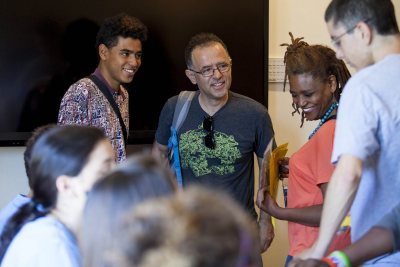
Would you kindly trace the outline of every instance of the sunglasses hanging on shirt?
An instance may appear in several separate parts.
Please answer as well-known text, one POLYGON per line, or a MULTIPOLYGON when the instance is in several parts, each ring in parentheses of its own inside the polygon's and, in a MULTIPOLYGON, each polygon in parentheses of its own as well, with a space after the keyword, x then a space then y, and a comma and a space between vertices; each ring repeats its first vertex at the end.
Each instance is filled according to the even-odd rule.
POLYGON ((204 138, 204 142, 206 147, 210 149, 215 149, 215 145, 214 130, 213 118, 210 116, 208 116, 204 118, 203 123, 203 128, 207 133, 204 138))

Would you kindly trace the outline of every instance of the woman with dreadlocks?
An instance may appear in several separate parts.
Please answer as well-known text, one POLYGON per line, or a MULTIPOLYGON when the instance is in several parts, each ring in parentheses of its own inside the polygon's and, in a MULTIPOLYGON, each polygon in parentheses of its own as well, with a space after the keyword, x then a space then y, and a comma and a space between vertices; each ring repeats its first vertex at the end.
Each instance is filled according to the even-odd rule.
MULTIPOLYGON (((284 57, 285 67, 285 76, 284 89, 286 84, 286 78, 288 78, 293 101, 292 105, 295 113, 301 114, 301 128, 305 120, 320 120, 319 124, 310 135, 307 143, 293 154, 289 162, 288 195, 288 208, 281 208, 267 193, 264 201, 260 204, 260 208, 276 218, 288 221, 289 255, 286 261, 285 267, 292 257, 311 247, 318 235, 324 195, 334 167, 330 162, 332 152, 338 103, 342 89, 349 78, 350 74, 343 61, 337 59, 334 51, 326 46, 318 45, 309 45, 300 38, 294 39, 290 32, 292 44, 281 44, 288 47, 284 57)), ((345 242, 341 242, 340 246, 346 246, 350 241, 348 237, 345 242)))

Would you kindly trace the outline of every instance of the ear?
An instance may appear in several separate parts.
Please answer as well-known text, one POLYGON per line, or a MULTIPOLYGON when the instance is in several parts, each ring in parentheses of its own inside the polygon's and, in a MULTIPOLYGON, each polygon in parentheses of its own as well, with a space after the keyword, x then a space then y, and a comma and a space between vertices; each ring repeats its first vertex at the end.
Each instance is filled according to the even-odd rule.
POLYGON ((106 60, 108 56, 109 50, 106 45, 102 44, 100 44, 98 48, 98 50, 99 56, 101 60, 106 60))
POLYGON ((338 82, 335 75, 330 75, 328 78, 328 82, 330 90, 331 93, 334 94, 337 88, 338 82))
POLYGON ((369 45, 372 43, 373 35, 373 29, 366 23, 362 21, 358 23, 357 28, 359 32, 362 41, 365 45, 369 45))
POLYGON ((75 178, 71 178, 70 176, 64 175, 60 175, 56 180, 56 187, 58 192, 60 193, 64 193, 71 192, 71 191, 73 187, 74 181, 75 178))
POLYGON ((185 73, 188 78, 192 83, 193 84, 197 84, 197 81, 195 76, 193 72, 187 69, 186 68, 185 73))

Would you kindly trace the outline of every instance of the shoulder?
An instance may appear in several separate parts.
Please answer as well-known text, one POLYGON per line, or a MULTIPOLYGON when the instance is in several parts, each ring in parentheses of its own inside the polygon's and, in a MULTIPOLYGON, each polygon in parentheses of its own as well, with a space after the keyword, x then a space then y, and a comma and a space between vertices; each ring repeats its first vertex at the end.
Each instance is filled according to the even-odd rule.
POLYGON ((121 88, 121 94, 123 97, 123 99, 128 99, 129 95, 127 88, 126 88, 123 86, 119 87, 121 88))
POLYGON ((351 78, 346 85, 343 92, 345 94, 350 94, 363 93, 363 95, 371 91, 371 92, 382 87, 387 83, 393 83, 393 80, 398 81, 398 69, 400 69, 400 54, 395 54, 387 56, 383 59, 374 64, 367 67, 359 71, 354 75, 351 78), (385 79, 382 78, 385 77, 385 79))
POLYGON ((81 79, 70 86, 66 93, 66 95, 87 95, 93 92, 98 91, 98 89, 97 87, 91 79, 87 78, 83 78, 81 79))
POLYGON ((326 122, 320 127, 319 131, 326 134, 331 133, 333 133, 335 130, 336 123, 336 119, 332 119, 326 122))
POLYGON ((171 97, 165 102, 164 109, 173 110, 174 110, 176 105, 178 101, 179 95, 176 95, 171 97))
POLYGON ((28 223, 23 227, 19 235, 28 237, 39 236, 43 236, 47 237, 52 236, 59 231, 59 222, 51 217, 47 216, 45 216, 28 223))
POLYGON ((335 133, 336 121, 336 119, 331 119, 323 124, 317 131, 314 136, 314 137, 310 139, 316 143, 319 143, 326 144, 330 143, 329 140, 333 141, 335 133))
POLYGON ((170 105, 176 105, 176 104, 178 100, 179 95, 176 95, 171 97, 167 100, 167 103, 170 105))
POLYGON ((79 258, 76 242, 70 235, 69 231, 58 221, 51 217, 46 216, 29 223, 24 226, 14 239, 10 246, 4 259, 4 266, 78 266, 79 258), (20 257, 22 250, 24 254, 24 257, 20 257))
POLYGON ((260 103, 251 98, 234 92, 230 92, 230 103, 236 107, 239 108, 250 111, 263 113, 267 113, 267 108, 260 103))
POLYGON ((16 236, 10 246, 10 251, 13 249, 19 250, 23 248, 30 249, 41 250, 48 247, 51 248, 52 245, 55 244, 59 246, 61 242, 60 233, 60 229, 54 219, 50 219, 47 215, 46 217, 39 218, 34 221, 28 223, 22 227, 22 228, 16 236))

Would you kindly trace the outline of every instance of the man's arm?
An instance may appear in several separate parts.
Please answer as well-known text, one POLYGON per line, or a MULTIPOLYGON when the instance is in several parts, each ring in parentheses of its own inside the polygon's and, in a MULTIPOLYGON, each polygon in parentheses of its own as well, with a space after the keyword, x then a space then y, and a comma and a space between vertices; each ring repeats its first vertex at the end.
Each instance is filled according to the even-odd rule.
POLYGON ((69 89, 64 96, 61 102, 58 117, 58 124, 61 125, 79 124, 80 125, 90 125, 89 119, 88 102, 88 88, 82 86, 78 87, 76 83, 69 88, 69 89))
POLYGON ((299 256, 302 258, 310 258, 321 259, 326 252, 334 235, 342 221, 348 212, 352 204, 359 185, 362 171, 362 161, 354 156, 348 155, 342 155, 340 158, 335 170, 329 183, 323 208, 319 235, 317 240, 312 249, 299 256))
POLYGON ((362 238, 355 243, 344 249, 343 251, 348 257, 353 266, 357 266, 362 263, 370 259, 383 255, 387 253, 393 252, 393 236, 391 232, 387 229, 382 228, 378 227, 374 227, 366 233, 362 238))
POLYGON ((154 141, 152 148, 152 154, 163 166, 167 166, 168 154, 168 146, 160 144, 156 141, 154 141))
MULTIPOLYGON (((261 247, 260 245, 261 249, 262 252, 266 251, 271 244, 274 238, 274 230, 271 219, 271 216, 267 213, 261 210, 260 209, 259 226, 260 237, 261 247)), ((259 173, 260 173, 259 178, 259 186, 260 188, 264 185, 263 184, 265 181, 262 180, 263 175, 261 175, 262 171, 262 158, 257 158, 258 159, 259 173)), ((258 192, 260 191, 259 189, 258 192)))
MULTIPOLYGON (((389 230, 384 228, 378 227, 373 227, 360 239, 343 250, 350 262, 352 266, 358 266, 364 262, 387 253, 393 252, 394 247, 393 244, 393 233, 389 230)), ((294 259, 289 265, 289 267, 329 267, 329 265, 323 261, 319 260, 311 259, 306 260, 294 259)))

